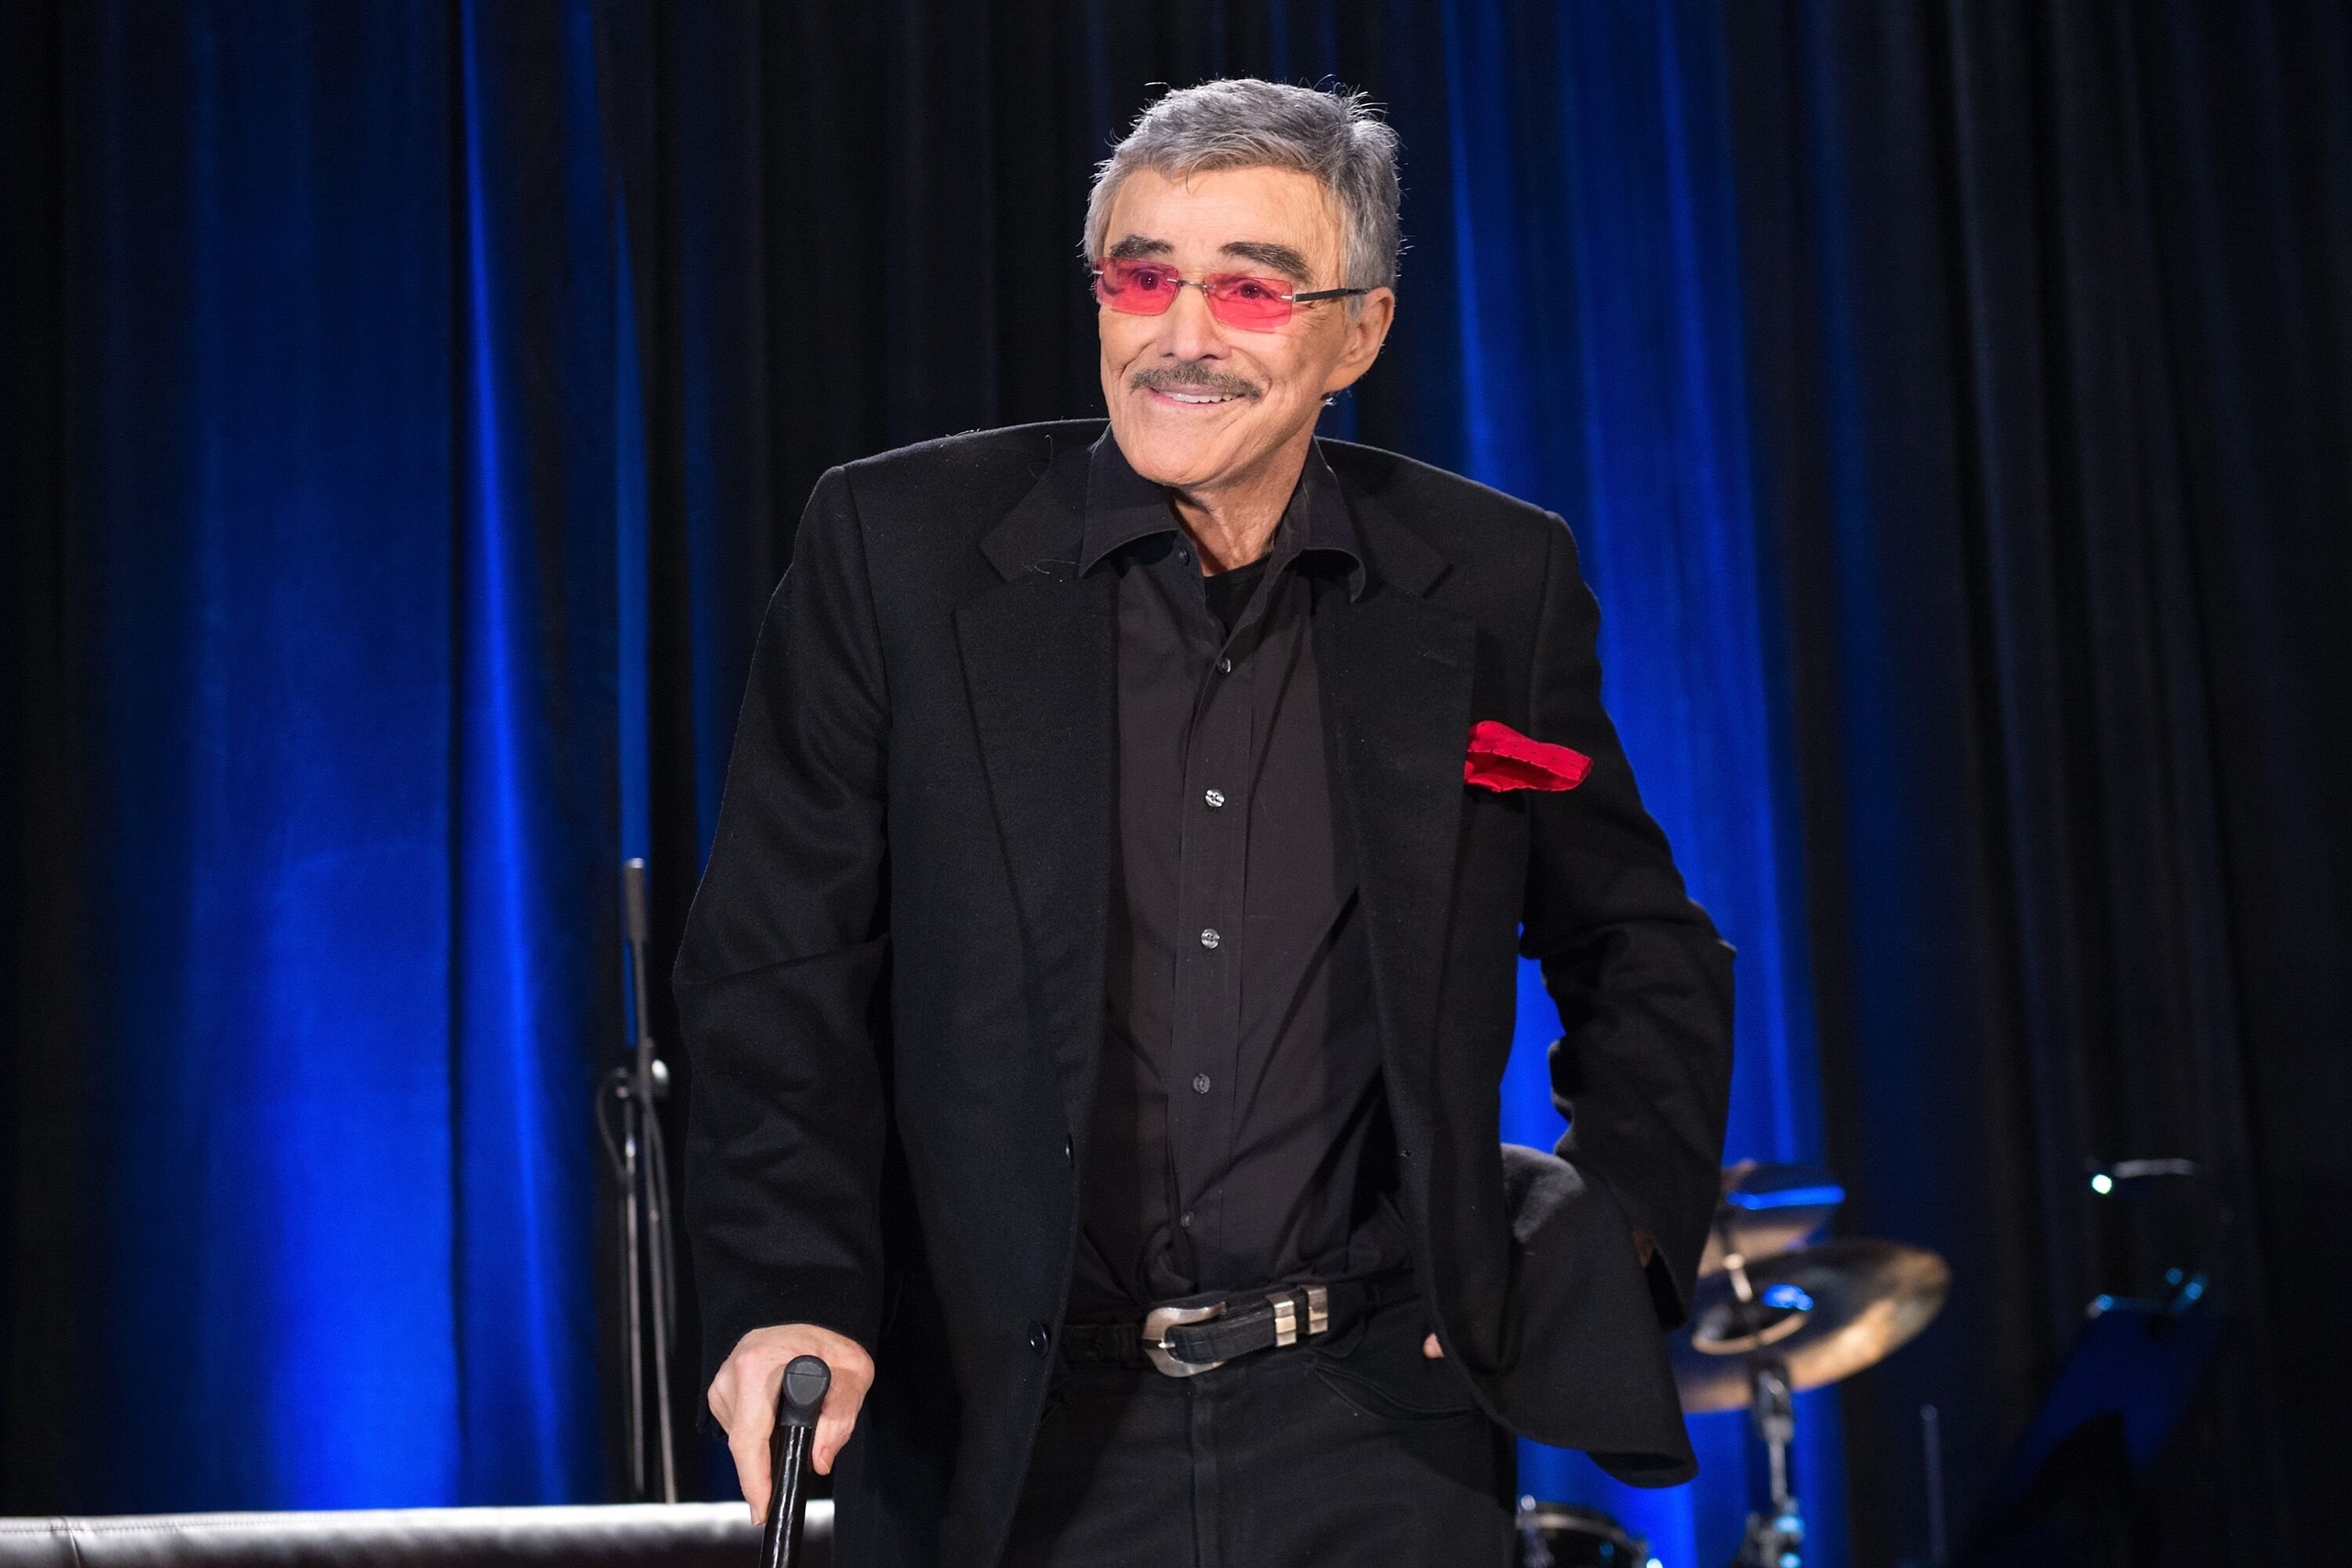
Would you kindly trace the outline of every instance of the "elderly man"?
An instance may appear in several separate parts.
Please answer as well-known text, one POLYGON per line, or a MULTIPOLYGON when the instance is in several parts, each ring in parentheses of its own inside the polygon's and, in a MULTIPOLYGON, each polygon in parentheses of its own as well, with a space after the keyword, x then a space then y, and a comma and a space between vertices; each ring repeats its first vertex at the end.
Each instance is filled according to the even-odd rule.
POLYGON ((1370 368, 1392 319, 1399 230, 1394 135, 1355 96, 1225 80, 1164 96, 1101 166, 1087 215, 1108 419, 965 434, 834 468, 817 485, 757 647, 717 834, 674 976, 694 1076, 687 1215, 703 1310, 709 1397, 755 1512, 766 1504, 766 1437, 782 1366, 808 1352, 834 1367, 814 1463, 834 1472, 843 1564, 1506 1563, 1513 1548, 1514 1433, 1583 1449, 1628 1479, 1669 1484, 1694 1472, 1660 1337, 1687 1303, 1715 1199, 1728 1079, 1729 952, 1685 890, 1600 703, 1595 610, 1560 519, 1444 471, 1313 435, 1318 409, 1370 368), (1570 1129, 1555 1156, 1496 1142, 1519 953, 1538 959, 1565 1026, 1551 1066, 1570 1129))

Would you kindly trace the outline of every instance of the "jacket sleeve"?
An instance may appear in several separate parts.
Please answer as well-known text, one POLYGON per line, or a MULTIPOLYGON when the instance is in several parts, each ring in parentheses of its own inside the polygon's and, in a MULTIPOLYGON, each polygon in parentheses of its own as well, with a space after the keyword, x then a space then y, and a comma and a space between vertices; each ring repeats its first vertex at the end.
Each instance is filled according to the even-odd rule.
POLYGON ((875 1350, 880 1324, 882 1256, 878 1212, 886 1116, 879 1055, 887 1022, 885 751, 888 726, 884 667, 861 533, 845 475, 836 468, 818 482, 796 536, 792 563, 765 613, 738 723, 710 857, 693 902, 672 978, 692 1080, 685 1146, 685 1219, 701 1308, 703 1386, 750 1329, 789 1321, 820 1324, 875 1350))
POLYGON ((1601 699, 1598 605, 1580 576, 1571 532, 1555 517, 1534 654, 1530 716, 1536 739, 1570 745, 1593 759, 1585 781, 1573 789, 1531 796, 1531 864, 1522 917, 1521 952, 1538 962, 1564 1028, 1549 1055, 1555 1101, 1570 1123, 1556 1152, 1615 1196, 1633 1229, 1657 1244, 1648 1270, 1662 1324, 1674 1328, 1685 1319, 1718 1191, 1731 1064, 1732 954, 1705 910, 1688 898, 1664 834, 1643 806, 1632 770, 1601 699))

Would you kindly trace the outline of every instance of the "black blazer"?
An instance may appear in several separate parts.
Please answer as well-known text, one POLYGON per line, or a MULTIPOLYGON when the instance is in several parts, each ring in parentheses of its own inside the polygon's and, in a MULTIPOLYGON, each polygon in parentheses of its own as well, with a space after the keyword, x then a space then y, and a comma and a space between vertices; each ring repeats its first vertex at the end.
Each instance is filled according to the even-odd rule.
MULTIPOLYGON (((844 1564, 992 1563, 1000 1552, 1045 1394, 1081 1213, 1076 1167, 1101 1043, 1115 761, 1112 576, 1076 574, 1092 420, 965 434, 831 469, 817 485, 759 638, 711 854, 673 976, 692 1074, 684 1205, 703 1315, 705 1382, 747 1330, 797 1320, 835 1328, 874 1351, 878 1377, 835 1479, 844 1564)), ((1599 700, 1597 613, 1561 519, 1470 481, 1377 449, 1324 442, 1360 531, 1370 576, 1360 599, 1325 590, 1313 622, 1340 820, 1354 836, 1413 1262, 1446 1356, 1489 1413, 1525 1436, 1587 1450, 1625 1479, 1671 1485, 1696 1473, 1660 1334, 1683 1316, 1716 1201, 1729 1078, 1730 951, 1686 892, 1599 700), (1512 1038, 1518 953, 1538 958, 1567 1028, 1551 1067, 1572 1124, 1557 1155, 1498 1145, 1499 1080, 1512 1038), (1466 732, 1489 717, 1595 759, 1573 791, 1493 793, 1464 783, 1466 732), (1645 1279, 1632 1232, 1659 1243, 1645 1279)))

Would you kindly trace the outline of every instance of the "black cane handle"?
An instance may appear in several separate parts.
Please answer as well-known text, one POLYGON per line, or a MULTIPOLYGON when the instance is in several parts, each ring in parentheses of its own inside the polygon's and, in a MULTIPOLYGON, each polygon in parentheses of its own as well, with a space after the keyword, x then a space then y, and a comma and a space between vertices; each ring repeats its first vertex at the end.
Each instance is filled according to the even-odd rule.
POLYGON ((803 1355, 788 1363, 782 1379, 770 1447, 772 1492, 770 1510, 762 1530, 761 1568, 790 1568, 802 1561, 800 1552, 808 1491, 809 1461, 814 1426, 830 1384, 830 1369, 819 1356, 803 1355))

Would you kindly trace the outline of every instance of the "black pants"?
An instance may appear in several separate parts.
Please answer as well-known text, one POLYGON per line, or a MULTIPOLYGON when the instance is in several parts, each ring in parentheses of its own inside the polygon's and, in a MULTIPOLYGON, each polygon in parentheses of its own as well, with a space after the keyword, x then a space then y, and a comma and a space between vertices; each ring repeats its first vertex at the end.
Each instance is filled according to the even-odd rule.
POLYGON ((1281 1568, 1364 1563, 1505 1568, 1513 1561, 1516 1451, 1511 1436, 1480 1412, 1454 1370, 1420 1353, 1427 1319, 1418 1301, 1385 1307, 1343 1332, 1302 1346, 1255 1354, 1186 1380, 1118 1365, 1062 1365, 1049 1398, 1003 1563, 1010 1568, 1281 1568))

